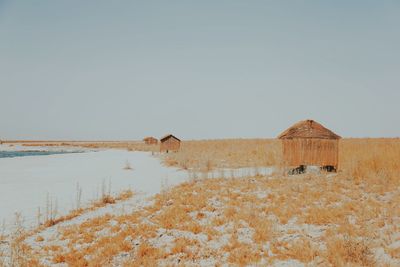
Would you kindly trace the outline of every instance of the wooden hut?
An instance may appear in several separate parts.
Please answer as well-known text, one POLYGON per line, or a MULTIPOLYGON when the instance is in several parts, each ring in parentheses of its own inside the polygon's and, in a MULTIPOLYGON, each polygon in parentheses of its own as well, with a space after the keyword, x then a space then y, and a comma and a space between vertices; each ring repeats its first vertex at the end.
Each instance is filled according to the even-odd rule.
POLYGON ((142 140, 146 143, 144 144, 151 145, 156 145, 158 144, 158 140, 156 138, 152 137, 146 137, 142 140))
POLYGON ((306 166, 318 166, 329 171, 336 171, 338 168, 338 158, 339 140, 341 137, 313 120, 305 120, 297 123, 278 136, 278 138, 282 140, 283 154, 283 160, 286 167, 304 168, 306 166))
POLYGON ((171 134, 168 134, 160 139, 160 144, 161 142, 160 148, 160 152, 167 152, 167 153, 171 151, 175 152, 179 151, 180 147, 181 140, 171 134))

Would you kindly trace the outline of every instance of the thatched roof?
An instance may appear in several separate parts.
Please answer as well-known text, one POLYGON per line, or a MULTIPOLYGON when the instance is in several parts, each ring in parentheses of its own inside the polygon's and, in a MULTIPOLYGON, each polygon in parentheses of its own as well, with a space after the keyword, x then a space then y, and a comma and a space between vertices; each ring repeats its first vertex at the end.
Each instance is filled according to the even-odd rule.
POLYGON ((144 141, 151 140, 158 140, 154 137, 150 136, 146 137, 142 140, 144 141))
POLYGON ((166 135, 159 140, 162 142, 163 142, 168 139, 170 138, 174 138, 179 141, 182 141, 180 139, 175 136, 171 134, 168 134, 166 135))
POLYGON ((278 136, 279 139, 285 139, 304 138, 327 139, 340 139, 341 137, 330 130, 326 128, 320 124, 312 120, 306 120, 298 122, 291 127, 278 136))

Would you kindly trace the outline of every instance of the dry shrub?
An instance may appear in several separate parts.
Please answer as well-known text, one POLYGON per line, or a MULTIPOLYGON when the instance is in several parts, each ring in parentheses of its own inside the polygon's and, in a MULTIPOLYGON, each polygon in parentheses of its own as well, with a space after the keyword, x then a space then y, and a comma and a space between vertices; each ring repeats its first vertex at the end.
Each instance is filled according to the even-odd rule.
POLYGON ((305 218, 305 222, 309 224, 321 225, 325 225, 331 223, 337 223, 344 220, 345 216, 348 214, 344 208, 340 207, 321 207, 313 205, 313 206, 309 207, 308 210, 307 214, 305 218))
POLYGON ((253 227, 255 231, 253 238, 254 240, 257 244, 261 244, 265 242, 274 238, 275 234, 274 232, 272 223, 268 220, 264 219, 259 219, 254 222, 254 227, 253 227))
POLYGON ((88 260, 85 259, 85 250, 79 250, 72 248, 69 253, 63 254, 56 254, 55 257, 59 262, 60 263, 65 263, 69 266, 88 266, 89 264, 88 260))
POLYGON ((130 260, 126 261, 123 266, 129 267, 150 266, 158 266, 158 261, 164 254, 164 253, 161 249, 151 246, 149 243, 145 242, 141 244, 140 245, 137 250, 134 257, 130 260))
POLYGON ((44 238, 42 236, 38 235, 35 240, 36 242, 40 242, 44 241, 44 238))
POLYGON ((339 158, 340 159, 339 168, 345 172, 345 175, 348 175, 353 178, 358 182, 362 180, 374 185, 379 185, 386 188, 398 185, 400 180, 398 174, 400 171, 400 139, 397 138, 393 139, 370 139, 344 139, 340 141, 339 158))
POLYGON ((278 255, 277 258, 282 259, 296 259, 304 263, 308 263, 312 261, 320 254, 319 249, 315 244, 314 246, 309 239, 303 237, 292 241, 283 243, 281 242, 277 242, 273 243, 273 251, 278 255))
POLYGON ((65 263, 66 260, 64 255, 60 254, 56 254, 53 258, 53 263, 59 264, 60 263, 65 263))
POLYGON ((234 218, 237 213, 236 207, 232 206, 230 206, 226 208, 224 212, 224 215, 227 220, 230 220, 234 218))
POLYGON ((86 212, 95 210, 95 209, 103 207, 109 204, 114 204, 121 201, 127 200, 133 196, 133 192, 129 189, 123 191, 116 196, 112 196, 108 193, 103 193, 100 199, 94 201, 88 206, 84 208, 80 208, 72 210, 67 214, 63 216, 56 217, 55 215, 49 216, 49 219, 45 220, 36 230, 35 233, 43 229, 43 228, 47 228, 58 224, 62 222, 71 220, 81 215, 86 212))
POLYGON ((371 250, 368 243, 364 240, 360 239, 362 240, 346 236, 345 237, 329 236, 326 241, 327 247, 327 254, 325 256, 329 262, 335 266, 344 266, 348 264, 356 264, 362 266, 375 266, 375 264, 371 250))
POLYGON ((107 205, 108 204, 114 204, 116 203, 115 198, 109 195, 106 195, 102 197, 101 200, 101 204, 107 205))
POLYGON ((260 252, 258 250, 254 250, 254 249, 251 245, 239 242, 236 235, 232 235, 230 242, 227 246, 224 247, 224 250, 229 253, 228 261, 232 264, 236 264, 240 266, 245 266, 250 264, 259 262, 261 258, 260 252))
POLYGON ((133 169, 130 163, 128 162, 130 161, 126 161, 125 165, 123 169, 126 170, 132 170, 133 169))
POLYGON ((126 200, 132 197, 133 195, 133 194, 132 190, 126 190, 122 191, 119 195, 118 194, 115 198, 116 201, 121 201, 126 200))
POLYGON ((400 259, 400 247, 396 247, 398 248, 390 248, 388 249, 389 255, 393 258, 395 258, 400 259))
POLYGON ((192 247, 198 246, 198 241, 182 237, 178 237, 175 241, 174 246, 172 247, 170 255, 183 254, 182 257, 183 258, 193 258, 194 256, 192 247))
POLYGON ((181 207, 173 205, 175 206, 168 207, 163 210, 162 213, 154 217, 154 218, 160 226, 166 229, 170 229, 177 228, 181 226, 187 222, 191 220, 191 219, 187 213, 181 208, 181 207))
POLYGON ((31 248, 26 244, 24 242, 28 235, 28 233, 23 227, 23 221, 21 215, 17 212, 13 226, 14 230, 7 237, 1 232, 0 239, 0 266, 40 266, 39 262, 36 255, 31 252, 31 248), (8 244, 8 247, 4 248, 2 247, 4 244, 8 244))
POLYGON ((201 233, 203 231, 203 227, 198 223, 192 220, 185 223, 187 224, 182 226, 184 227, 178 227, 179 229, 191 232, 195 234, 201 233))

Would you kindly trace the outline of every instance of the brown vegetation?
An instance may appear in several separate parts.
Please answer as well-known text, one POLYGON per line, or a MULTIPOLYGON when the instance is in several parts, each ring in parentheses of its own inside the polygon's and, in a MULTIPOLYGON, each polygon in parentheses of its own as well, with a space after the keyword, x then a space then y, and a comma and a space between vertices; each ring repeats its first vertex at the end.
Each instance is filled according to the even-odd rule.
POLYGON ((281 146, 279 140, 271 139, 228 139, 224 140, 185 141, 182 142, 180 151, 176 153, 165 155, 164 160, 167 165, 178 166, 184 169, 209 170, 215 168, 233 168, 248 167, 275 166, 280 164, 281 154, 281 146))

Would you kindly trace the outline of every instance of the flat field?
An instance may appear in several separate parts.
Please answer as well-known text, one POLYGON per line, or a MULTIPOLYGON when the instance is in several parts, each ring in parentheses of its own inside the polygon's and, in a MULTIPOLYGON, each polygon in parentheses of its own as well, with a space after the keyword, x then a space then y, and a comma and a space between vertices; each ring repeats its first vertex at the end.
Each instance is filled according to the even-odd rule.
MULTIPOLYGON (((247 265, 274 266, 400 266, 400 139, 343 139, 340 144, 340 164, 338 173, 318 173, 289 176, 282 171, 279 141, 273 140, 244 140, 185 141, 179 153, 158 155, 161 164, 174 166, 201 174, 224 168, 248 168, 273 167, 274 173, 266 175, 255 172, 247 177, 228 177, 203 179, 198 175, 168 190, 163 190, 140 205, 133 201, 125 200, 126 209, 112 209, 122 203, 108 203, 105 211, 92 210, 54 225, 28 231, 21 229, 6 240, 14 252, 11 256, 3 251, 3 264, 16 263, 29 265, 60 266, 214 266, 226 265, 241 266, 247 265)), ((88 147, 157 151, 157 147, 145 148, 143 144, 130 142, 108 143, 83 143, 80 145, 88 147)))

